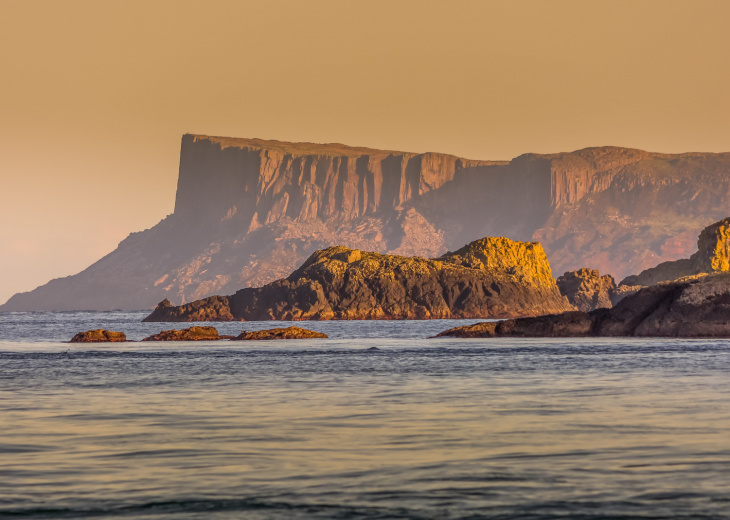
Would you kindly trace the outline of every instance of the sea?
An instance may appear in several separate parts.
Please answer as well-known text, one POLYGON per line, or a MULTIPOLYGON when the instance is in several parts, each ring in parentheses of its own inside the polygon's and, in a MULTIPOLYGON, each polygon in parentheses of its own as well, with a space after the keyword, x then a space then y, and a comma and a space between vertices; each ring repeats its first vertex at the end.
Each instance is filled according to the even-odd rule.
MULTIPOLYGON (((147 312, 0 312, 0 518, 185 519, 730 519, 730 341, 661 339, 480 339, 430 338, 442 330, 472 321, 333 321, 296 323, 328 334, 330 339, 236 342, 69 344, 75 332, 98 328, 125 332, 130 340, 191 324, 141 323, 147 312)), ((290 325, 284 322, 214 323, 222 334, 290 325)))

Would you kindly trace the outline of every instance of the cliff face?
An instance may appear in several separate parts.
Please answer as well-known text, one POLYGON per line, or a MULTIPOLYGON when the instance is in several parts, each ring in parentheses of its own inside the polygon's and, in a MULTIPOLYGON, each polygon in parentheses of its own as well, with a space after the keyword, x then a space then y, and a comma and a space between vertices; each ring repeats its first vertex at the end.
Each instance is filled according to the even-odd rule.
POLYGON ((487 238, 472 243, 457 251, 435 259, 378 254, 337 246, 316 252, 300 267, 288 277, 257 288, 243 289, 230 296, 216 296, 175 307, 164 300, 145 321, 305 320, 362 319, 495 318, 531 315, 565 311, 574 309, 559 292, 540 244, 514 242, 504 238, 487 238))
POLYGON ((131 234, 117 249, 79 274, 53 281, 28 293, 15 294, 0 310, 147 309, 164 298, 180 304, 218 293, 231 294, 242 287, 259 286, 287 275, 316 250, 336 245, 383 253, 434 257, 483 236, 505 236, 515 240, 541 242, 554 268, 562 272, 588 265, 619 278, 665 261, 690 256, 698 231, 727 214, 730 198, 730 154, 695 154, 667 155, 610 147, 547 155, 526 154, 508 162, 474 161, 436 153, 419 154, 329 145, 185 135, 182 141, 179 179, 174 213, 149 230, 131 234))

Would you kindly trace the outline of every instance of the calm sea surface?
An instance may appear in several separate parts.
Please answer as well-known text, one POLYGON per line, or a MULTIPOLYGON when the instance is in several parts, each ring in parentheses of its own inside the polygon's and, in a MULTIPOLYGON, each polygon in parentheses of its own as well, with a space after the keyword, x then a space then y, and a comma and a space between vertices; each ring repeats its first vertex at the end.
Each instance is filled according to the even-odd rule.
MULTIPOLYGON (((184 324, 141 324, 144 313, 0 313, 0 518, 359 519, 619 519, 647 518, 730 519, 730 342, 722 340, 470 340, 426 338, 459 322, 312 322, 304 325, 331 335, 329 340, 258 342, 150 343, 80 345, 64 343, 77 331, 100 327, 123 331, 132 339, 184 324)), ((265 328, 282 322, 218 324, 222 334, 265 328)))

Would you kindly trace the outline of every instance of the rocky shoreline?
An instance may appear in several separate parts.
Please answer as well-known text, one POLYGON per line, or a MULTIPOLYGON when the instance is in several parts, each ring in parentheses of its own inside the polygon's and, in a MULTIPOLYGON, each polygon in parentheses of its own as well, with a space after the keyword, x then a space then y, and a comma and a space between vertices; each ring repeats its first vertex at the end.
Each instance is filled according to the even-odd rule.
POLYGON ((664 337, 687 338, 730 338, 730 273, 718 273, 685 278, 642 289, 620 301, 613 309, 599 309, 589 312, 576 311, 558 314, 493 322, 488 322, 450 329, 441 333, 437 337, 485 338, 504 337, 664 337))

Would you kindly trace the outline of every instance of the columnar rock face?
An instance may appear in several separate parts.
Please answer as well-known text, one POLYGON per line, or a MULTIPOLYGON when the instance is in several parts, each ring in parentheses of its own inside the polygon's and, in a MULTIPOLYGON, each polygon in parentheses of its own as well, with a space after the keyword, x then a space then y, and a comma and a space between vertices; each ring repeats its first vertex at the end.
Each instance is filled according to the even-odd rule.
POLYGON ((438 336, 471 337, 610 337, 625 336, 648 337, 730 337, 730 273, 724 272, 699 276, 644 288, 624 298, 613 309, 600 309, 587 313, 578 311, 561 314, 477 324, 445 331, 438 336))
POLYGON ((557 284, 561 293, 579 310, 586 312, 599 308, 608 308, 612 307, 611 297, 616 287, 615 281, 611 275, 600 276, 599 271, 583 268, 579 270, 571 272, 567 272, 557 279, 557 284))
POLYGON ((730 216, 705 228, 699 235, 697 242, 697 251, 687 259, 682 259, 670 262, 665 262, 643 271, 637 275, 627 277, 621 282, 621 286, 648 286, 663 282, 700 274, 730 271, 730 216))
POLYGON ((573 309, 557 288, 544 252, 539 244, 514 242, 504 238, 486 238, 468 245, 455 252, 430 260, 418 257, 406 257, 358 251, 338 246, 315 252, 303 265, 288 277, 259 288, 245 288, 230 296, 216 296, 177 307, 161 304, 143 321, 267 320, 390 319, 466 318, 499 318, 561 312, 573 309))
POLYGON ((483 236, 505 236, 515 240, 541 242, 558 273, 588 265, 621 278, 663 261, 690 256, 698 231, 726 215, 730 200, 730 154, 659 154, 609 146, 549 155, 526 154, 509 161, 474 161, 436 153, 419 154, 343 146, 185 135, 182 142, 175 212, 147 231, 130 234, 117 249, 77 275, 55 280, 28 293, 15 294, 0 310, 145 309, 166 298, 179 305, 215 294, 230 294, 241 287, 260 286, 287 275, 316 250, 336 245, 382 253, 433 257, 483 236))

